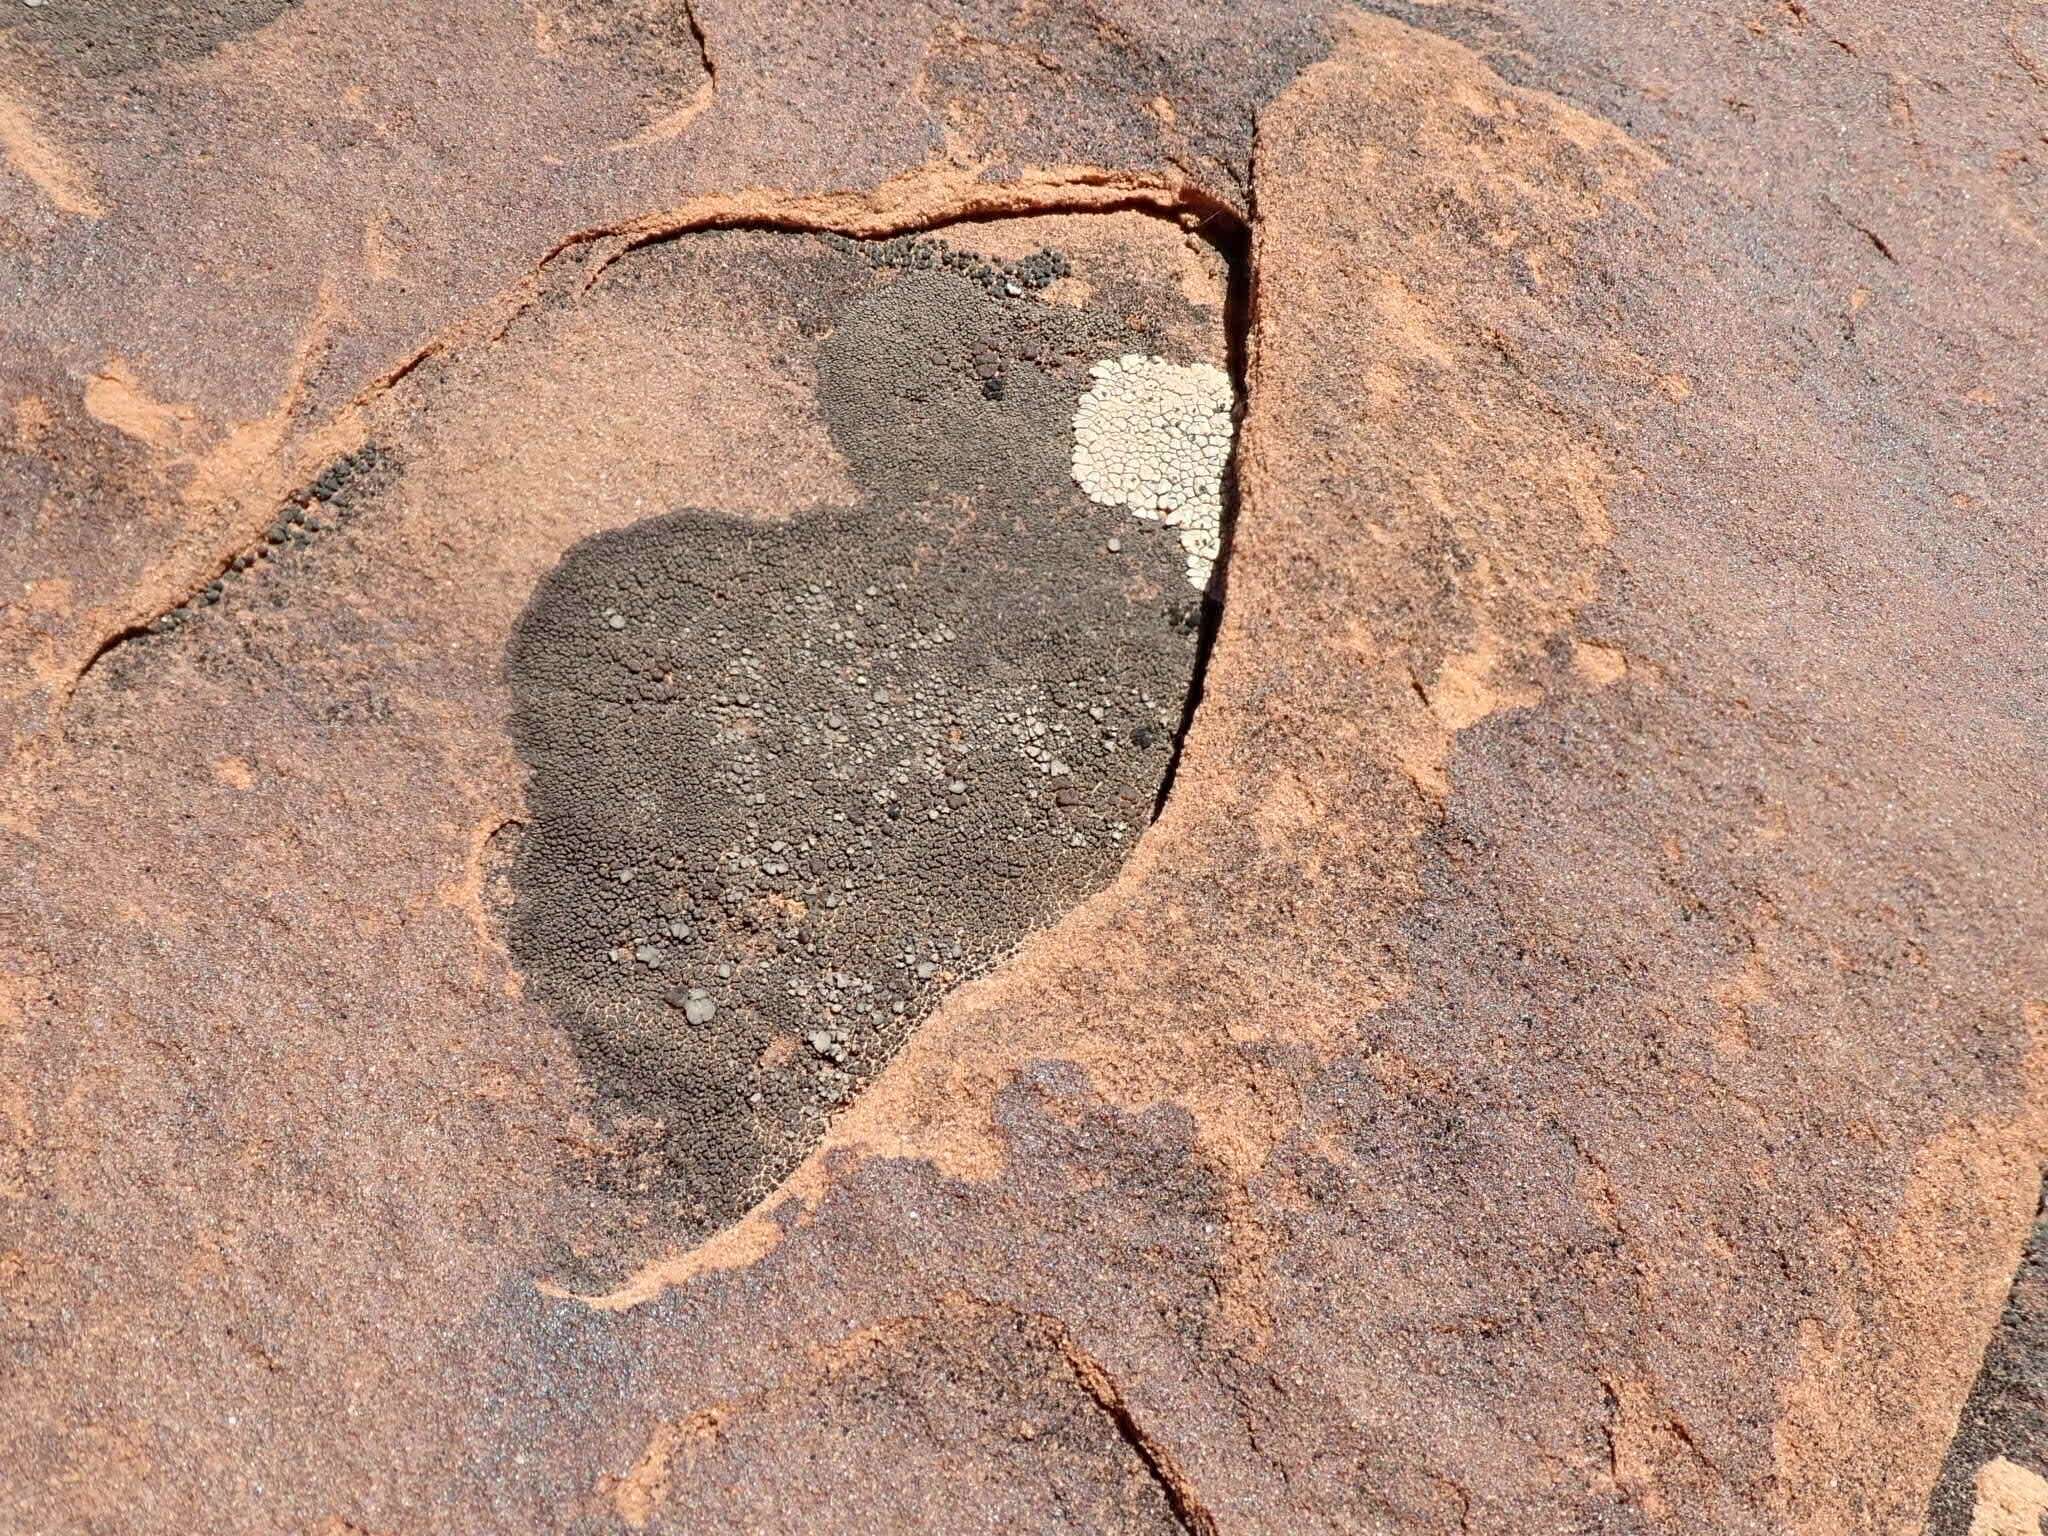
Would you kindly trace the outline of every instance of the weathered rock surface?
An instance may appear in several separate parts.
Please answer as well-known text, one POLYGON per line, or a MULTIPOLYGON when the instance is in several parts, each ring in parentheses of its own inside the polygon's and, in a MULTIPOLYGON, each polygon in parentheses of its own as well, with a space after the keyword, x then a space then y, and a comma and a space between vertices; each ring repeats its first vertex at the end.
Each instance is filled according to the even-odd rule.
POLYGON ((2048 1137, 2048 820, 2042 135, 2048 40, 2032 11, 1788 5, 1725 13, 1557 6, 1068 5, 471 7, 404 14, 333 0, 208 8, 159 27, 54 1, 0 27, 7 584, 0 637, 10 769, 0 807, 0 1526, 10 1530, 1048 1529, 1889 1532, 2027 1519, 2048 1455, 2009 1384, 2036 1375, 2027 1241, 2048 1137), (873 491, 831 416, 829 280, 771 276, 796 231, 933 236, 1007 261, 1053 245, 1083 279, 1073 313, 1121 316, 1148 349, 1221 361, 1234 322, 1247 394, 1221 621, 1164 810, 1109 882, 947 998, 762 1202, 711 1237, 641 1185, 646 1153, 511 939, 529 791, 505 650, 536 591, 579 545, 684 509, 760 524, 841 516, 873 491), (1248 252, 1236 301, 1189 224, 1248 252))

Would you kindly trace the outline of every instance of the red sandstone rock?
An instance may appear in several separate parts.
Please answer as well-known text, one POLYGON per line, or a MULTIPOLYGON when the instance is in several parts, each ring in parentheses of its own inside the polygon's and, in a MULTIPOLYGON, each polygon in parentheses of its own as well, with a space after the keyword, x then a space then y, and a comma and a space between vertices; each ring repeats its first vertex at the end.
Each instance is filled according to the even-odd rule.
MULTIPOLYGON (((9 572, 0 630, 11 756, 0 861, 0 1526, 10 1530, 1054 1529, 1916 1531, 2034 1215, 2048 1117, 2048 924, 2041 911, 2044 421, 2039 27, 2001 10, 1707 13, 1426 7, 1402 23, 1286 6, 767 7, 706 1, 611 32, 577 7, 409 17, 311 0, 116 74, 10 17, 0 88, 9 572), (498 658, 531 585, 574 540, 690 483, 701 502, 745 516, 848 494, 794 353, 708 279, 678 305, 609 309, 601 273, 643 239, 749 221, 880 235, 992 212, 1065 215, 1075 240, 1164 280, 1181 236, 1129 206, 1251 232, 1248 400, 1224 619, 1170 801, 1115 883, 950 999, 789 1181, 741 1223, 688 1250, 584 1176, 610 1156, 573 1055, 502 947, 504 841, 523 813, 498 658), (246 623, 247 665, 131 664, 120 636, 194 592, 325 461, 401 438, 419 466, 394 517, 349 565, 246 623), (574 1259, 631 1260, 610 1295, 576 1295, 574 1259)), ((1995 1504, 2030 1486, 1986 1461, 1995 1504)))

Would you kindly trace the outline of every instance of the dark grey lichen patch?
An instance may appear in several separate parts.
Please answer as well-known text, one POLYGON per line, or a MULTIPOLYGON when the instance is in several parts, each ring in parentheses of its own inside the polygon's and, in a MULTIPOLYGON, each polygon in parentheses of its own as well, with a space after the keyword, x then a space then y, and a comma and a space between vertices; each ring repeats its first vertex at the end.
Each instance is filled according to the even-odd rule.
POLYGON ((1998 1326, 1988 1346, 1930 1501, 1928 1527, 1929 1536, 1964 1536, 1973 1529, 1978 1475, 1984 1466, 2002 1457, 2037 1477, 2048 1477, 2048 1184, 2045 1188, 1998 1326))
POLYGON ((324 536, 347 526, 356 513, 393 480, 398 468, 394 454, 374 443, 334 460, 306 485, 280 501, 260 540, 237 555, 209 581, 180 605, 163 613, 138 632, 117 639, 163 638, 174 635, 237 592, 246 574, 272 560, 287 557, 324 536))
POLYGON ((1065 254, 1047 247, 1015 261, 980 255, 935 239, 907 236, 870 242, 826 233, 819 237, 830 248, 855 257, 879 269, 894 268, 915 271, 949 271, 970 279, 989 297, 1019 299, 1039 293, 1069 273, 1070 267, 1065 254))
MULTIPOLYGON (((823 1125, 953 987, 1108 881, 1151 816, 1196 669, 1201 610, 1173 532, 1087 501, 1068 476, 1070 422, 1091 361, 1131 336, 1125 309, 1110 319, 1002 292, 953 261, 874 263, 870 250, 750 237, 757 248, 782 246, 781 283, 839 297, 798 333, 819 336, 819 400, 862 499, 767 527, 686 509, 583 542, 540 584, 509 649, 517 744, 530 768, 530 829, 514 871, 513 950, 535 992, 559 1011, 601 1101, 614 1188, 658 1201, 672 1233, 701 1234, 739 1214, 800 1158, 823 1125)), ((1163 282, 1157 304, 1186 303, 1163 282)))
POLYGON ((42 4, 18 6, 3 32, 7 38, 93 79, 201 59, 231 39, 272 23, 298 0, 48 0, 42 4))

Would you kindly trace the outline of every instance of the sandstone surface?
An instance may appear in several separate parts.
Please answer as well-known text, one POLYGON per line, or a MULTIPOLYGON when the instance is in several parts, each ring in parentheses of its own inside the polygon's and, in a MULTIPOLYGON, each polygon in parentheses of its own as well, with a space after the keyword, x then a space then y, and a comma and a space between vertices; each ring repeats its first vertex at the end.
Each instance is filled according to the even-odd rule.
MULTIPOLYGON (((1026 0, 137 4, 49 0, 0 19, 0 1250, 0 1530, 27 1531, 979 1530, 1833 1532, 2035 1530, 2048 1497, 2036 1218, 2048 1138, 2048 527, 2048 14, 2031 5, 1233 4, 1026 0), (849 1080, 832 1096, 763 1075, 825 1069, 759 1038, 718 1102, 774 1143, 700 1202, 655 1077, 620 1092, 618 1038, 585 1029, 523 934, 550 772, 636 796, 630 755, 591 770, 522 734, 521 615, 581 570, 782 571, 780 549, 858 564, 882 525, 893 570, 1039 573, 947 588, 984 616, 1015 591, 1065 593, 1164 672, 1184 662, 1147 623, 1181 614, 1190 692, 1119 787, 1129 844, 987 917, 976 965, 913 948, 905 990, 805 995, 883 1017, 814 1051, 849 1080), (1224 368, 1240 393, 1227 536, 1205 606, 1186 586, 1168 534, 1064 480, 1089 362, 1125 354, 1224 368), (1130 581, 1052 579, 1117 539, 1130 581)), ((711 981, 675 1007, 766 1008, 711 981)), ((1109 840, 1055 798, 1034 826, 1109 840)), ((707 755, 777 726, 726 714, 707 755)))

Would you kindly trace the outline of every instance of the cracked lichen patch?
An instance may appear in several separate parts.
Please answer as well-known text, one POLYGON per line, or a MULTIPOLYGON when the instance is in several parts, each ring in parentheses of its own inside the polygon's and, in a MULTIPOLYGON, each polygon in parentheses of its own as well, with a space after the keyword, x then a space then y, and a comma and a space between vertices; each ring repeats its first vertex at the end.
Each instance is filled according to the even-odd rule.
POLYGON ((1092 366, 1093 385, 1080 399, 1073 421, 1072 477, 1090 498, 1101 505, 1124 507, 1139 518, 1158 520, 1177 530, 1186 558, 1186 578, 1198 591, 1206 589, 1222 549, 1224 475, 1232 446, 1234 393, 1227 373, 1209 363, 1174 364, 1161 357, 1130 354, 1092 366))

